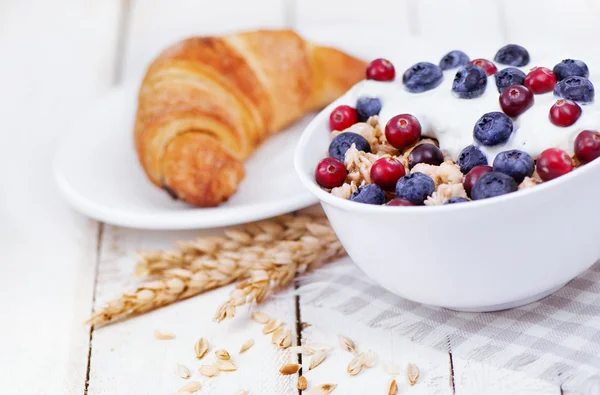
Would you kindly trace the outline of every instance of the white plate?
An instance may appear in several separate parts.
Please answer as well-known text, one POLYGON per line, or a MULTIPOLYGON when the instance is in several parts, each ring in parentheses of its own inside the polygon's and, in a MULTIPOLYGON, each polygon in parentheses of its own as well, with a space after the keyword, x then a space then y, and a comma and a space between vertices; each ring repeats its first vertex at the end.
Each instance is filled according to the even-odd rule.
POLYGON ((72 129, 61 142, 54 164, 54 174, 60 190, 73 207, 87 215, 101 221, 122 226, 151 229, 187 229, 226 226, 270 217, 309 206, 318 200, 303 187, 294 171, 293 164, 294 149, 301 132, 314 115, 308 116, 289 128, 266 141, 246 163, 246 176, 237 193, 227 202, 216 208, 197 208, 182 202, 173 200, 163 191, 155 187, 147 178, 138 162, 133 143, 133 126, 137 103, 138 84, 119 88, 98 102, 93 108, 74 123, 72 129))

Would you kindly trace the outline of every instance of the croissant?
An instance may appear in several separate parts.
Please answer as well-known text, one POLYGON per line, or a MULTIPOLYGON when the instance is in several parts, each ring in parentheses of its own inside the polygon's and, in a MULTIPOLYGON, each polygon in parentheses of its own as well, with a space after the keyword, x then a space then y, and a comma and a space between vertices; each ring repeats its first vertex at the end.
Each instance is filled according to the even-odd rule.
POLYGON ((366 63, 335 49, 315 45, 304 40, 291 30, 240 32, 222 37, 198 37, 186 39, 167 49, 156 58, 149 67, 140 87, 134 133, 138 158, 149 179, 173 197, 201 207, 215 206, 227 200, 237 189, 245 174, 243 162, 265 139, 289 125, 307 113, 324 107, 364 77, 366 63))

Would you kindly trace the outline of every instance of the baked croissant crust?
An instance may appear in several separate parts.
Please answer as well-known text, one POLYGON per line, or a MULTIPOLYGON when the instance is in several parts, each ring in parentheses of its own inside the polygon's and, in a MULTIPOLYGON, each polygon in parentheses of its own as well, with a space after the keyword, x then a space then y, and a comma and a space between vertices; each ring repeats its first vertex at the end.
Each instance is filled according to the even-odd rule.
POLYGON ((200 207, 215 206, 225 201, 233 194, 244 177, 243 161, 269 136, 281 130, 307 113, 324 107, 364 77, 366 63, 335 49, 314 45, 304 40, 291 30, 241 32, 221 37, 197 37, 187 39, 165 50, 149 67, 140 88, 135 126, 135 143, 140 163, 151 181, 174 197, 200 207))

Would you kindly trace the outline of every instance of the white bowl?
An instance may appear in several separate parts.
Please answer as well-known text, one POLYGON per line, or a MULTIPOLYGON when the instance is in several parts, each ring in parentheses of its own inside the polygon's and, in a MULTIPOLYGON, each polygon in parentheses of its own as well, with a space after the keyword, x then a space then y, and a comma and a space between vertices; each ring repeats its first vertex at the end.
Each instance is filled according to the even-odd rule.
POLYGON ((535 301, 555 291, 592 265, 600 256, 600 241, 596 230, 600 220, 600 159, 557 179, 529 189, 490 199, 446 206, 396 207, 367 205, 338 198, 322 190, 314 180, 315 166, 326 154, 329 143, 328 118, 332 109, 341 103, 339 99, 318 115, 303 132, 295 152, 295 168, 303 185, 319 199, 338 237, 352 259, 370 278, 395 294, 417 302, 464 311, 492 311, 515 307, 535 301))

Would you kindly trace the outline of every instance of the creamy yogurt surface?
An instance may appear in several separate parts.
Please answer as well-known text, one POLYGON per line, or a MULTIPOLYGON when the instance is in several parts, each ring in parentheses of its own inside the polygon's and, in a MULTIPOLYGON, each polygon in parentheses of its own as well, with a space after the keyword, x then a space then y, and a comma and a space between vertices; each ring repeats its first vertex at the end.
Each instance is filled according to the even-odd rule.
MULTIPOLYGON (((382 103, 382 109, 379 115, 381 129, 395 115, 407 113, 416 117, 421 124, 423 136, 436 138, 439 142, 440 148, 455 160, 466 146, 474 144, 486 155, 490 166, 498 153, 512 149, 517 149, 530 153, 535 159, 544 150, 550 148, 560 148, 572 156, 574 152, 574 140, 583 129, 600 131, 600 106, 597 101, 586 104, 579 103, 582 109, 581 117, 570 127, 556 127, 549 119, 550 108, 559 99, 552 92, 534 95, 534 105, 518 117, 513 119, 514 130, 506 144, 491 147, 482 145, 473 139, 473 130, 476 123, 485 113, 497 111, 502 112, 499 102, 499 95, 494 76, 488 76, 485 92, 479 97, 474 99, 459 99, 452 90, 452 83, 459 68, 443 71, 443 81, 434 89, 421 93, 412 93, 405 90, 402 81, 403 70, 396 67, 396 80, 389 82, 366 80, 358 83, 341 98, 341 103, 354 107, 358 98, 363 96, 378 97, 382 103)), ((551 61, 536 61, 533 57, 529 64, 520 68, 526 75, 535 65, 552 69, 562 58, 551 61)), ((596 88, 595 71, 591 65, 589 79, 596 88)), ((510 66, 494 63, 499 71, 510 66)))

